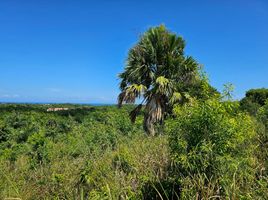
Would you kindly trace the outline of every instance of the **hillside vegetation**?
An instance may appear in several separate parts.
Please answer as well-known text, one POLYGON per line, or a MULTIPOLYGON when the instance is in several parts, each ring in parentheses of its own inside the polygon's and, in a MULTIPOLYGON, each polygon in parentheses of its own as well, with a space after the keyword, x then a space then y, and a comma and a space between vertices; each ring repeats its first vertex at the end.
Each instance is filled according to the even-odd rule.
POLYGON ((128 114, 132 107, 127 105, 120 109, 114 106, 94 107, 69 105, 70 111, 47 112, 47 105, 0 105, 0 128, 0 199, 15 197, 23 199, 179 199, 207 199, 211 198, 250 199, 266 199, 268 193, 267 186, 267 145, 268 103, 259 110, 258 120, 239 110, 239 103, 233 102, 220 102, 214 99, 201 102, 195 102, 174 108, 174 116, 167 119, 164 132, 154 137, 146 135, 143 129, 141 116, 139 116, 135 124, 131 124, 128 114))
POLYGON ((32 105, 0 105, 0 128, 1 133, 0 142, 0 200, 9 197, 18 197, 22 199, 85 199, 126 198, 142 196, 144 188, 150 182, 157 182, 157 179, 165 176, 165 169, 168 163, 167 141, 165 135, 154 138, 148 138, 144 133, 141 123, 137 123, 133 126, 128 117, 129 106, 119 110, 114 106, 104 107, 75 107, 68 111, 46 112, 46 106, 32 105))

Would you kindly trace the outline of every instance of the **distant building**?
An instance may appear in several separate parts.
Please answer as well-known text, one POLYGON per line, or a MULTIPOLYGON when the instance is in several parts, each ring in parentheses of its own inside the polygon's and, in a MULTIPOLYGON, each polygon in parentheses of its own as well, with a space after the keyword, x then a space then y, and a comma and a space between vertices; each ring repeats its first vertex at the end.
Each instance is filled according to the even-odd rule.
POLYGON ((70 109, 68 108, 49 108, 48 107, 47 112, 51 112, 62 111, 64 110, 65 111, 70 109))

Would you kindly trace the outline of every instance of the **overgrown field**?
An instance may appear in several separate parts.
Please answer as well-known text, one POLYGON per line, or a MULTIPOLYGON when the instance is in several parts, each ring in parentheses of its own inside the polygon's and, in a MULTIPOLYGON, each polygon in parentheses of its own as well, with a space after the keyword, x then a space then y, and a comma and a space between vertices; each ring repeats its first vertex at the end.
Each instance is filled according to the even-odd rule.
POLYGON ((1 105, 0 126, 0 200, 9 197, 17 197, 23 199, 93 199, 141 197, 150 184, 165 176, 168 162, 167 141, 165 136, 151 138, 146 136, 143 130, 141 120, 134 125, 131 124, 128 115, 129 108, 125 107, 119 110, 116 106, 102 107, 72 106, 70 111, 46 112, 47 106, 35 105, 1 105))
POLYGON ((0 104, 0 199, 11 198, 30 199, 34 200, 41 199, 203 199, 267 199, 268 190, 267 177, 267 132, 268 106, 263 106, 255 117, 240 110, 239 102, 221 102, 211 99, 203 102, 195 102, 174 108, 174 116, 168 116, 164 126, 160 127, 157 136, 148 136, 143 130, 142 115, 138 116, 135 125, 129 121, 129 111, 134 107, 128 106, 119 109, 115 106, 103 106, 98 107, 67 105, 69 111, 47 112, 48 105, 22 105, 0 104))

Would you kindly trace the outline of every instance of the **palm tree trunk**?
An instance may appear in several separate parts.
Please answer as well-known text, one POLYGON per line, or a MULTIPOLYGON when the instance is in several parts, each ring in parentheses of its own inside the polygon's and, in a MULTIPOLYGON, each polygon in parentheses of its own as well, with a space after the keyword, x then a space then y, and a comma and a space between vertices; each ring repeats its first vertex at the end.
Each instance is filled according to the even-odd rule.
POLYGON ((147 134, 151 136, 155 136, 155 132, 156 134, 155 130, 154 123, 151 122, 153 121, 151 121, 149 116, 148 118, 148 114, 145 114, 144 121, 144 129, 147 133, 147 134))

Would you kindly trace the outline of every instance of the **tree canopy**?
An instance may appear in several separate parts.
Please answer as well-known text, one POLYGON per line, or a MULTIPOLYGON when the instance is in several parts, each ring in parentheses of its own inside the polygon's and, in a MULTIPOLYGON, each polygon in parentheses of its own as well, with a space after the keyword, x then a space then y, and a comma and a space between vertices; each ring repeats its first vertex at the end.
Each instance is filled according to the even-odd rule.
POLYGON ((145 104, 144 121, 144 127, 146 131, 153 135, 155 134, 154 125, 159 122, 162 122, 165 116, 174 104, 186 101, 190 98, 189 88, 195 84, 200 78, 198 70, 199 69, 199 65, 193 57, 185 55, 184 50, 185 46, 185 42, 183 38, 167 30, 164 24, 156 27, 151 28, 142 35, 136 45, 129 50, 124 71, 119 76, 121 80, 120 86, 121 92, 118 98, 118 104, 120 108, 123 103, 134 103, 137 98, 142 99, 142 103, 137 106, 130 114, 131 120, 134 122, 138 113, 141 111, 143 102, 145 104))
POLYGON ((258 89, 251 89, 247 91, 245 97, 240 101, 241 107, 243 110, 247 111, 251 114, 256 115, 257 112, 260 107, 264 106, 266 101, 268 98, 268 89, 264 88, 260 88, 258 89))

